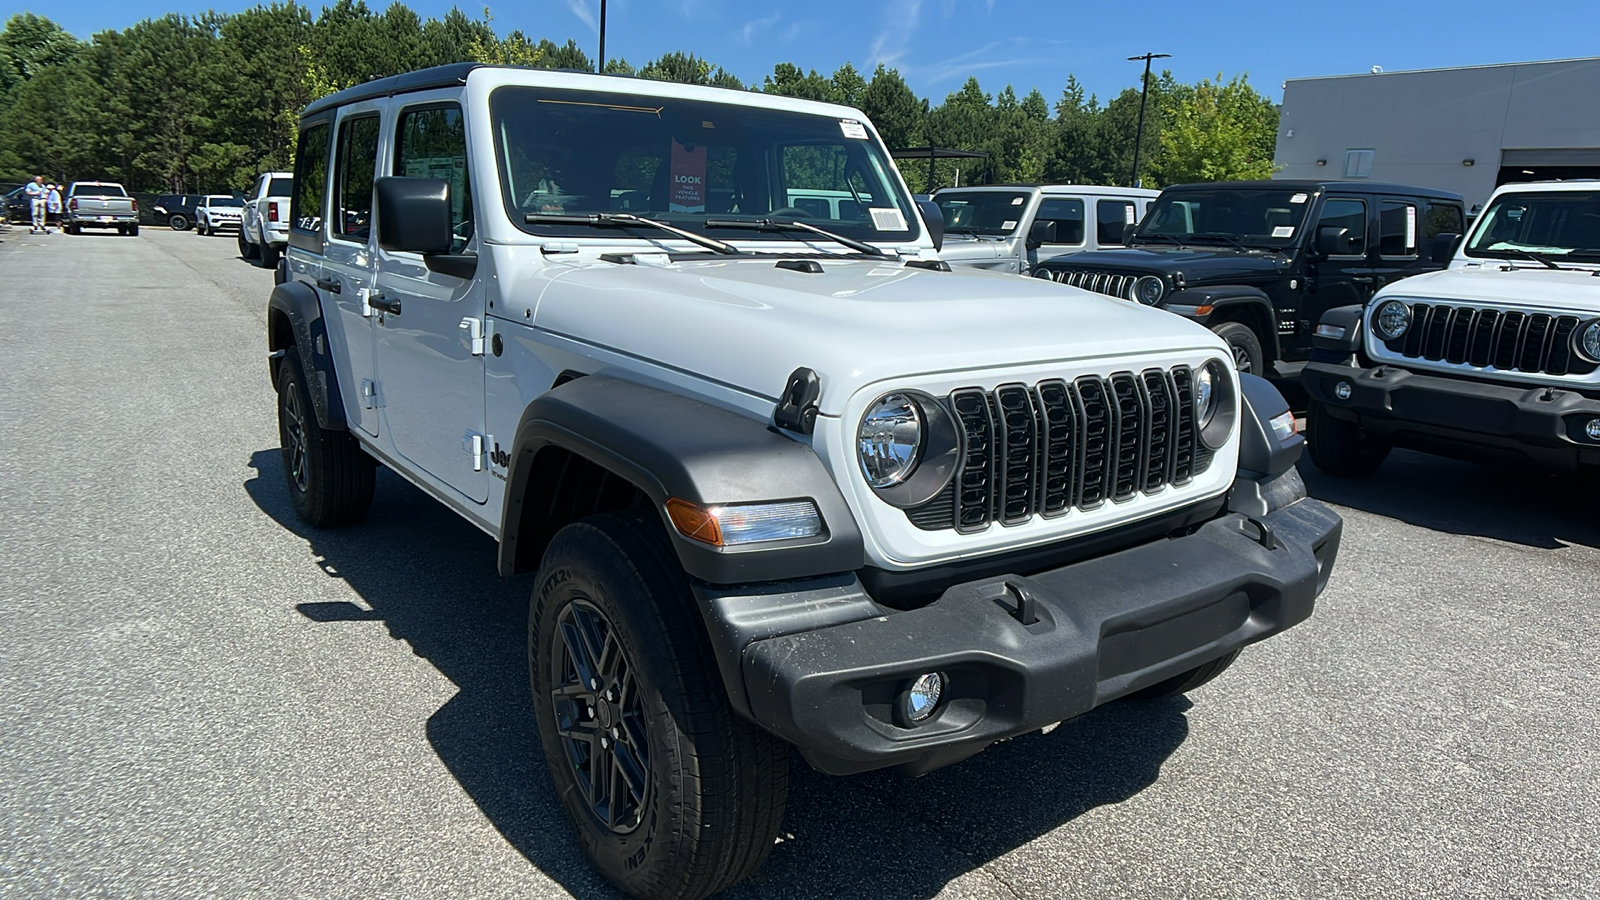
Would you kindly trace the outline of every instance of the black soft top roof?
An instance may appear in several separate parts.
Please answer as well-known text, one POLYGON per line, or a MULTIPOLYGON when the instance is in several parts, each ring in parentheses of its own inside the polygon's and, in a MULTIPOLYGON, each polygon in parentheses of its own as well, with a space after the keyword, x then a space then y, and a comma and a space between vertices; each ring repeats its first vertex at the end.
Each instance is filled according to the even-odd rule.
POLYGON ((1263 180, 1180 184, 1167 186, 1164 191, 1198 190, 1224 188, 1313 191, 1335 191, 1343 193, 1382 194, 1425 197, 1458 201, 1463 201, 1462 195, 1442 190, 1393 184, 1357 181, 1295 179, 1263 180))
POLYGON ((310 103, 300 115, 303 119, 334 108, 356 102, 404 93, 461 85, 465 83, 468 73, 486 64, 470 62, 438 66, 374 80, 325 96, 310 103))

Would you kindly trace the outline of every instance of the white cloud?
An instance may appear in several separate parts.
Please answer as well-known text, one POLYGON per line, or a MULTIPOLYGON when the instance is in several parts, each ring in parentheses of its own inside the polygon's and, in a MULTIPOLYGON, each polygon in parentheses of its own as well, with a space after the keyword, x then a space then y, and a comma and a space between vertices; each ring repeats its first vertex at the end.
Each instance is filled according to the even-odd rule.
POLYGON ((780 14, 774 13, 770 15, 749 21, 737 32, 737 39, 746 46, 750 45, 756 38, 776 25, 780 18, 780 14))
POLYGON ((872 43, 869 52, 869 69, 881 63, 892 67, 909 52, 911 39, 918 25, 924 0, 893 0, 887 6, 882 18, 882 27, 872 43))
POLYGON ((598 26, 597 17, 598 3, 593 0, 565 0, 569 11, 582 22, 591 31, 598 33, 598 26))

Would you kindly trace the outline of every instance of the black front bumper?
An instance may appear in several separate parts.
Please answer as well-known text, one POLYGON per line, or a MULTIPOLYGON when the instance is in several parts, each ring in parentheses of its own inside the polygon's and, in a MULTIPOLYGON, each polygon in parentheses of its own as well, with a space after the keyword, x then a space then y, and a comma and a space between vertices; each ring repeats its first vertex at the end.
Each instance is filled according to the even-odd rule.
POLYGON ((1359 423, 1368 434, 1395 445, 1464 459, 1513 464, 1530 464, 1553 471, 1572 472, 1584 466, 1600 464, 1600 441, 1586 436, 1587 422, 1600 417, 1600 401, 1570 390, 1533 386, 1517 386, 1420 373, 1390 365, 1365 368, 1330 362, 1311 362, 1303 370, 1301 379, 1311 399, 1321 403, 1332 417, 1359 423), (1341 400, 1335 392, 1340 381, 1350 384, 1350 397, 1341 400))
POLYGON ((1083 714, 1097 706, 1177 675, 1306 620, 1335 562, 1342 520, 1325 506, 1308 498, 1256 521, 1237 514, 1222 515, 1183 537, 1168 538, 1030 576, 1001 576, 952 586, 927 607, 899 612, 877 607, 855 582, 793 592, 772 603, 753 596, 704 598, 745 625, 783 616, 777 608, 803 609, 819 628, 749 642, 723 672, 743 683, 734 704, 765 728, 797 746, 813 767, 839 775, 901 764, 919 773, 958 761, 997 741, 1083 714), (894 713, 898 696, 915 677, 928 671, 945 675, 945 696, 933 718, 911 728, 894 713), (1019 615, 1024 595, 1031 599, 1033 623, 1019 615))

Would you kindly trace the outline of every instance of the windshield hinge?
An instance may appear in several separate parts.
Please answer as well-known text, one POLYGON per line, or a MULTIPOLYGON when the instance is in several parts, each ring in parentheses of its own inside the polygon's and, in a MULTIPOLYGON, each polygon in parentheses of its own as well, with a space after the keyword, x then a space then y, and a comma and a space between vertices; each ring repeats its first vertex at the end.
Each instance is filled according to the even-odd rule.
POLYGON ((484 466, 484 457, 485 439, 483 435, 467 431, 463 436, 461 449, 472 457, 473 472, 483 471, 484 466))
POLYGON ((546 255, 563 254, 576 254, 579 250, 579 244, 575 241, 546 241, 541 246, 541 252, 546 255))
POLYGON ((491 320, 468 317, 462 319, 458 326, 460 336, 472 356, 484 356, 493 330, 493 324, 491 320))

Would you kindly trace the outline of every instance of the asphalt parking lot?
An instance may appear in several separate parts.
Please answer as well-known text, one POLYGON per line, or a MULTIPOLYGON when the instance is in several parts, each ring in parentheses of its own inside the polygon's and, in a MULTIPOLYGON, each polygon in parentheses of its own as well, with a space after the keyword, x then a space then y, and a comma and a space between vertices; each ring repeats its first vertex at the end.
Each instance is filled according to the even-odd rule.
MULTIPOLYGON (((283 488, 262 318, 272 275, 237 258, 234 239, 146 228, 141 237, 36 235, 0 230, 0 897, 611 897, 570 839, 538 754, 524 676, 523 631, 530 580, 496 577, 491 539, 385 473, 365 526, 316 533, 295 521, 283 488)), ((1303 465, 1310 490, 1347 516, 1342 556, 1315 617, 1245 654, 1226 675, 1182 700, 1109 707, 917 780, 888 772, 835 780, 796 764, 785 835, 763 872, 729 897, 1018 898, 1104 897, 1395 898, 1600 897, 1600 492, 1577 482, 1398 453, 1373 480, 1336 482, 1303 465)))

